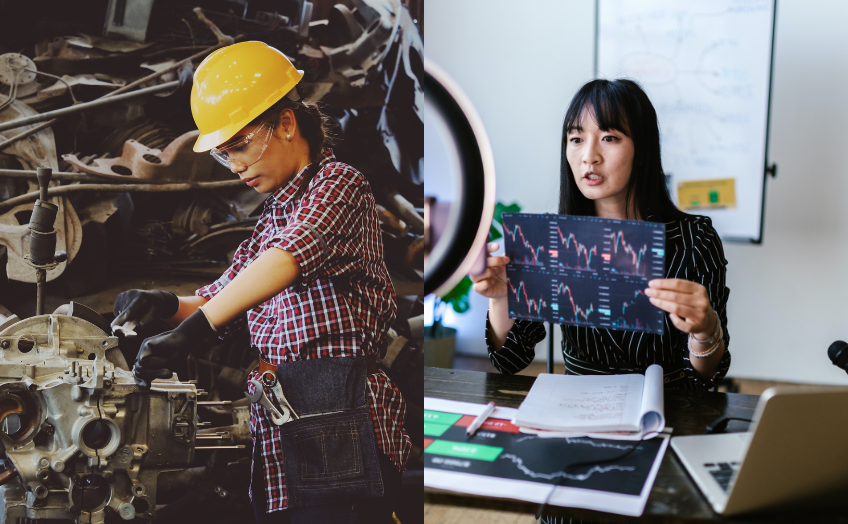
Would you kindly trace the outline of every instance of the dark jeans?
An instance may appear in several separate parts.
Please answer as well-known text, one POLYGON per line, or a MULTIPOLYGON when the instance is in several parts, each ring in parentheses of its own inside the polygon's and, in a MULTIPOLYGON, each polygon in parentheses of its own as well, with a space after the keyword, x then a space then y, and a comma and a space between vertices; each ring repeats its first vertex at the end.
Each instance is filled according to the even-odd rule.
POLYGON ((383 454, 378 452, 380 467, 384 490, 384 497, 367 499, 354 503, 332 504, 266 513, 266 498, 264 488, 264 477, 261 460, 259 460, 255 449, 252 487, 253 505, 257 524, 393 524, 392 514, 396 505, 400 501, 401 483, 401 475, 390 460, 383 454))

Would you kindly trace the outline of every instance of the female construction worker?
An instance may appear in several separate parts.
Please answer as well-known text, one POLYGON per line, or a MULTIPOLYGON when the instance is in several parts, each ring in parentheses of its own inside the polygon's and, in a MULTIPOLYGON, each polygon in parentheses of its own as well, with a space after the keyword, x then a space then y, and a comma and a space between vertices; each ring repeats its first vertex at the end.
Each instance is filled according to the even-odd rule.
POLYGON ((223 334, 233 321, 247 319, 253 345, 259 349, 261 364, 250 376, 248 391, 256 400, 251 409, 254 454, 251 493, 258 523, 389 523, 400 486, 400 475, 412 446, 403 427, 406 405, 398 389, 375 364, 375 356, 386 343, 386 333, 396 314, 395 295, 383 259, 380 229, 370 185, 360 172, 336 160, 331 149, 326 148, 325 118, 315 105, 299 97, 297 85, 303 76, 281 52, 260 42, 240 42, 209 54, 196 70, 191 97, 192 112, 200 134, 193 150, 206 151, 257 191, 270 194, 252 236, 241 244, 230 267, 217 281, 198 290, 194 297, 178 297, 170 292, 133 290, 121 294, 115 303, 115 325, 161 318, 178 327, 144 341, 133 369, 138 383, 146 388, 154 378, 169 378, 171 364, 184 357, 214 331, 223 334), (276 378, 283 395, 273 392, 276 378))

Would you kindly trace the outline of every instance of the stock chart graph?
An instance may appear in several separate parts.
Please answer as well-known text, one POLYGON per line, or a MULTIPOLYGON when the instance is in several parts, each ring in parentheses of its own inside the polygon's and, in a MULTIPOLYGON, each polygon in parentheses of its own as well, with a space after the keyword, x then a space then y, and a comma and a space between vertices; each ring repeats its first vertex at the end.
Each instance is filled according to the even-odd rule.
POLYGON ((510 317, 542 321, 550 317, 551 287, 556 280, 556 275, 542 269, 522 269, 514 267, 507 267, 508 285, 508 296, 510 317))
POLYGON ((651 304, 644 293, 648 280, 665 277, 665 225, 658 223, 574 216, 504 213, 503 218, 505 242, 505 253, 511 261, 507 268, 510 312, 511 317, 592 327, 663 333, 663 313, 651 304))

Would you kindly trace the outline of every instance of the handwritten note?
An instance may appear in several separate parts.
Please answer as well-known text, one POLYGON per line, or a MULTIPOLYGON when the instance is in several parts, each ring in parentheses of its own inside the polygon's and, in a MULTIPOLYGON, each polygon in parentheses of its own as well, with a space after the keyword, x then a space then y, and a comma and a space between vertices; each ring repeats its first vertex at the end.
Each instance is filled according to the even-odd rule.
POLYGON ((642 395, 647 385, 645 376, 637 374, 594 376, 569 376, 546 374, 540 374, 518 411, 515 423, 523 427, 560 431, 586 431, 595 432, 618 431, 640 431, 647 412, 658 411, 661 418, 662 408, 661 401, 654 400, 658 395, 661 400, 662 382, 662 370, 657 366, 648 373, 651 388, 659 390, 658 394, 642 395))

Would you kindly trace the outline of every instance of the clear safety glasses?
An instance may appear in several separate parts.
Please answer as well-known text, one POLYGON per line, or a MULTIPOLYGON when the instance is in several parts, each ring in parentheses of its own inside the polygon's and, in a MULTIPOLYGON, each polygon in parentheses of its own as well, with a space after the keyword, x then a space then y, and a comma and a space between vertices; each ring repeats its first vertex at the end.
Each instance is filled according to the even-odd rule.
POLYGON ((210 150, 210 154, 220 163, 229 169, 233 168, 244 169, 258 161, 268 146, 272 132, 272 125, 267 123, 263 123, 252 132, 234 141, 210 150))

